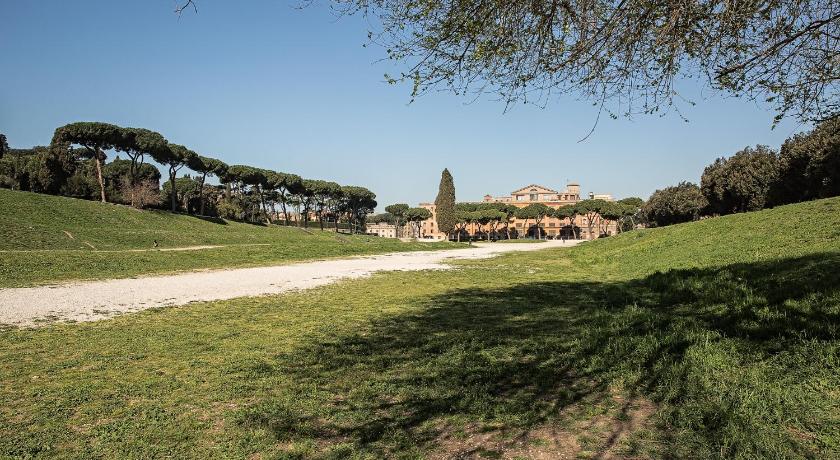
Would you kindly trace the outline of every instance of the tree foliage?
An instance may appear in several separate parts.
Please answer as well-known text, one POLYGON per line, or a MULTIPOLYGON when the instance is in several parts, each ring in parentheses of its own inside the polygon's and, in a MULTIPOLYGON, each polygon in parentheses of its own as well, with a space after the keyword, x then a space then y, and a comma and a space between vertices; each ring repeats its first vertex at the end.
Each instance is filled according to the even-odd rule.
POLYGON ((663 226, 691 221, 699 219, 708 203, 697 185, 689 182, 682 182, 676 186, 668 187, 654 192, 646 203, 642 212, 649 223, 654 226, 663 226))
POLYGON ((10 149, 0 160, 0 185, 12 189, 42 193, 57 194, 64 190, 68 179, 75 173, 78 166, 76 156, 80 153, 72 149, 56 150, 41 146, 36 146, 29 149, 10 149))
POLYGON ((579 229, 576 224, 578 210, 576 206, 572 204, 556 208, 553 212, 554 217, 560 219, 564 219, 568 221, 568 225, 573 233, 574 238, 579 238, 579 229))
POLYGON ((410 81, 413 97, 441 87, 459 94, 496 92, 508 104, 519 101, 545 104, 553 94, 571 94, 609 108, 612 115, 659 112, 684 98, 675 82, 684 79, 710 83, 717 90, 768 104, 777 111, 777 120, 790 112, 801 120, 822 120, 838 112, 838 77, 840 70, 840 10, 834 0, 779 0, 764 2, 633 0, 510 0, 502 2, 463 0, 458 2, 382 0, 334 0, 345 13, 360 12, 370 18, 379 18, 368 37, 387 50, 387 57, 403 65, 401 76, 388 77, 390 82, 410 81))
POLYGON ((480 227, 488 227, 482 229, 487 239, 490 240, 496 237, 497 229, 502 222, 507 222, 508 218, 508 214, 503 210, 504 208, 501 203, 482 203, 477 206, 475 213, 475 222, 479 224, 480 227))
POLYGON ((220 160, 200 155, 184 146, 168 142, 160 133, 142 128, 127 128, 101 122, 76 122, 55 129, 50 147, 36 147, 29 149, 6 149, 5 136, 0 138, 0 187, 86 198, 92 198, 95 188, 103 202, 108 195, 118 202, 135 201, 135 197, 141 197, 142 205, 159 204, 160 172, 154 165, 144 162, 147 156, 166 169, 168 179, 162 190, 169 198, 171 211, 181 207, 190 213, 197 211, 204 216, 206 207, 224 217, 256 221, 263 218, 268 222, 277 215, 276 204, 280 203, 285 223, 289 223, 288 203, 297 206, 304 225, 312 212, 316 214, 323 230, 326 221, 331 217, 338 232, 340 218, 346 218, 353 226, 353 231, 361 231, 366 215, 376 207, 375 194, 364 187, 343 187, 334 182, 316 179, 303 180, 299 175, 268 170, 247 165, 228 165, 220 160), (110 150, 125 153, 130 159, 105 162, 110 150), (222 186, 205 184, 208 176, 217 176, 222 186), (198 175, 178 177, 178 172, 186 167, 198 175))
POLYGON ((601 213, 610 207, 610 203, 601 199, 586 199, 575 204, 575 208, 578 214, 582 216, 586 222, 588 231, 588 238, 593 238, 594 233, 593 230, 594 226, 601 220, 601 213))
POLYGON ((137 173, 137 169, 144 161, 145 155, 160 151, 167 148, 167 141, 158 133, 142 128, 123 128, 124 135, 127 139, 123 150, 129 158, 130 162, 129 175, 130 184, 134 184, 138 181, 137 173))
POLYGON ((208 175, 214 175, 218 177, 222 177, 227 173, 228 165, 222 161, 217 159, 203 156, 196 154, 188 159, 187 166, 192 170, 201 174, 198 199, 199 201, 199 215, 205 215, 206 206, 204 197, 205 183, 208 175))
POLYGON ((786 140, 780 150, 778 161, 778 176, 771 188, 771 201, 773 205, 783 204, 836 196, 840 195, 840 115, 820 124, 814 130, 796 135, 786 140))
POLYGON ((0 133, 0 159, 2 159, 5 154, 9 152, 10 148, 6 137, 3 133, 0 133))
MULTIPOLYGON (((608 234, 608 227, 611 221, 618 224, 618 221, 625 216, 626 208, 623 204, 615 202, 605 202, 598 211, 601 218, 601 223, 600 234, 608 234)), ((618 230, 618 225, 615 226, 618 230)))
POLYGON ((105 151, 113 149, 120 151, 129 151, 133 146, 133 136, 125 129, 115 125, 101 122, 76 122, 60 127, 55 130, 51 144, 51 148, 55 156, 59 156, 70 150, 71 145, 79 145, 84 148, 85 156, 91 159, 95 166, 100 190, 100 197, 102 202, 106 202, 105 186, 102 174, 102 164, 107 159, 105 151))
POLYGON ((150 153, 155 161, 167 167, 168 171, 170 186, 170 205, 171 211, 175 212, 178 208, 177 186, 175 184, 177 173, 180 169, 192 161, 192 157, 198 155, 191 150, 179 144, 167 143, 165 147, 161 148, 150 153))
POLYGON ((422 237, 421 232, 421 226, 422 222, 432 217, 432 213, 428 209, 420 207, 413 207, 405 210, 404 215, 405 220, 412 225, 415 237, 418 238, 422 237))
POLYGON ((441 177, 438 194, 435 200, 436 222, 439 231, 445 234, 449 234, 455 229, 457 217, 455 210, 455 189, 453 179, 448 169, 443 169, 441 177))
POLYGON ((396 229, 396 236, 399 237, 401 236, 401 226, 402 220, 406 215, 410 208, 408 204, 398 203, 386 206, 385 211, 393 217, 393 221, 391 223, 395 225, 396 229))
POLYGON ((330 199, 336 196, 341 190, 341 186, 335 182, 320 180, 304 180, 304 187, 311 192, 315 207, 315 211, 319 221, 320 229, 324 230, 324 220, 326 213, 329 209, 330 199))
POLYGON ((154 184, 155 191, 159 188, 161 175, 159 170, 151 164, 145 163, 137 165, 132 165, 133 161, 116 158, 109 163, 104 164, 102 168, 103 179, 105 183, 107 196, 114 202, 134 205, 134 201, 130 195, 132 187, 140 183, 149 183, 154 184), (134 170, 132 173, 132 166, 134 170))
POLYGON ((377 206, 376 195, 366 188, 357 186, 342 186, 341 191, 343 198, 343 208, 347 215, 351 230, 351 232, 356 233, 363 230, 367 214, 371 213, 377 206))
POLYGON ((521 208, 516 211, 516 217, 525 220, 526 233, 528 229, 527 223, 530 219, 534 220, 535 229, 537 238, 541 239, 541 229, 540 224, 545 217, 552 214, 553 210, 545 204, 539 203, 533 203, 521 208))
MULTIPOLYGON (((301 193, 303 189, 303 180, 299 175, 281 172, 270 172, 267 177, 270 187, 277 192, 277 198, 280 203, 282 212, 284 217, 284 224, 289 226, 289 215, 287 206, 292 196, 301 193)), ((340 207, 340 203, 332 202, 335 200, 331 200, 332 208, 332 212, 337 215, 340 207)), ((337 195, 341 193, 340 189, 335 192, 337 195)))
POLYGON ((629 206, 633 208, 641 209, 645 202, 642 198, 636 197, 629 197, 618 200, 618 203, 623 204, 629 206))
POLYGON ((709 204, 709 208, 712 213, 722 214, 760 210, 766 206, 771 185, 775 180, 777 172, 777 157, 776 152, 766 146, 759 145, 754 148, 747 147, 729 158, 719 158, 704 170, 701 180, 701 190, 709 204))
POLYGON ((384 212, 386 213, 381 213, 370 216, 366 221, 373 223, 383 223, 390 224, 394 225, 396 221, 396 217, 392 214, 388 212, 384 212))

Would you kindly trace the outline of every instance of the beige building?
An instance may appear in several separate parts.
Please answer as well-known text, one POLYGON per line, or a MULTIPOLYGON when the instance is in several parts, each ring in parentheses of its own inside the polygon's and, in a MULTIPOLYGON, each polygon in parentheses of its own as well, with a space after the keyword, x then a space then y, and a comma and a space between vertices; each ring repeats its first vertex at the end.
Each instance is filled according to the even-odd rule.
POLYGON ((396 225, 385 222, 374 222, 372 223, 366 223, 366 233, 370 235, 374 235, 387 238, 396 238, 396 225))
POLYGON ((366 234, 389 238, 418 238, 416 226, 407 223, 401 226, 401 230, 398 235, 396 225, 386 222, 371 222, 366 224, 366 234))
MULTIPOLYGON (((484 203, 507 203, 521 208, 534 203, 541 203, 553 208, 574 204, 581 200, 579 183, 569 183, 564 190, 560 191, 534 184, 519 189, 506 196, 485 195, 483 199, 484 203)), ((603 234, 611 235, 616 233, 616 224, 612 222, 602 222, 600 216, 594 215, 590 224, 586 216, 579 215, 575 217, 574 226, 566 219, 547 217, 541 221, 539 234, 543 237, 556 238, 564 237, 572 239, 578 236, 583 239, 593 239, 603 234)), ((527 222, 523 219, 513 218, 508 224, 507 230, 511 232, 513 238, 535 237, 538 233, 533 219, 527 222)), ((421 224, 421 237, 425 238, 444 239, 448 237, 436 228, 435 204, 431 203, 420 203, 420 206, 430 210, 433 216, 421 224)), ((463 232, 473 236, 486 235, 489 229, 476 224, 469 224, 463 232)), ((612 201, 612 196, 608 194, 590 194, 590 198, 612 201)), ((507 234, 503 224, 496 229, 496 236, 507 234)))

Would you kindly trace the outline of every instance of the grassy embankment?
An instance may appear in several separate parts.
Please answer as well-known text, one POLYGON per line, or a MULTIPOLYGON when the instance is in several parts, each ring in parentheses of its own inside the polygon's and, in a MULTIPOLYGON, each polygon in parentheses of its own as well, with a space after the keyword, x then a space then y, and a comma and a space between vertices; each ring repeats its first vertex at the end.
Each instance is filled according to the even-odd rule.
POLYGON ((572 248, 506 255, 495 259, 465 262, 454 272, 390 273, 291 295, 200 304, 148 311, 103 322, 0 332, 0 456, 313 458, 451 457, 528 458, 563 453, 572 458, 646 457, 685 458, 839 458, 840 450, 840 199, 831 199, 665 228, 633 232, 572 248))
POLYGON ((402 251, 438 249, 458 246, 454 244, 405 243, 395 240, 364 236, 349 236, 309 229, 256 225, 216 219, 206 219, 157 211, 140 211, 124 206, 0 189, 0 287, 12 287, 79 279, 119 278, 146 274, 198 269, 265 265, 324 258, 402 251), (183 248, 192 246, 220 246, 196 250, 168 251, 164 249, 183 248), (153 248, 155 239, 160 249, 153 248))

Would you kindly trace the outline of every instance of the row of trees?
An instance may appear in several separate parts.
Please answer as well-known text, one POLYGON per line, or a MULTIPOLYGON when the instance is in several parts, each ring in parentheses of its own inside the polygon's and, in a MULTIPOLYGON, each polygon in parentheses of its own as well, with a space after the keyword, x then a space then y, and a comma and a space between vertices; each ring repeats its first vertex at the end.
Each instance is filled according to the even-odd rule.
MULTIPOLYGON (((546 218, 553 217, 565 222, 575 238, 580 238, 580 228, 577 223, 579 217, 588 228, 591 235, 597 229, 599 234, 605 234, 612 223, 618 223, 617 228, 633 228, 638 223, 639 215, 643 202, 640 198, 629 198, 616 202, 610 202, 598 199, 583 200, 575 204, 554 208, 541 203, 533 203, 522 208, 509 203, 459 203, 454 206, 454 225, 451 232, 459 242, 462 234, 468 234, 467 228, 474 225, 476 234, 483 235, 487 240, 503 237, 508 240, 516 230, 509 226, 514 219, 524 220, 524 229, 533 228, 535 238, 544 238, 542 224, 546 218)), ((375 216, 373 221, 393 223, 398 230, 407 223, 416 225, 415 236, 420 237, 420 226, 423 221, 431 217, 431 212, 423 208, 411 208, 405 204, 394 204, 386 207, 386 213, 375 216)))
POLYGON ((383 222, 393 224, 396 229, 396 237, 403 237, 402 230, 407 224, 411 229, 411 236, 417 238, 421 237, 421 228, 422 222, 430 218, 432 214, 428 209, 420 207, 412 207, 403 203, 391 204, 385 208, 385 213, 374 215, 370 222, 383 222))
POLYGON ((719 158, 705 169, 702 175, 700 185, 685 182, 655 192, 648 201, 644 209, 644 216, 653 225, 667 225, 699 219, 703 216, 720 215, 758 210, 774 206, 840 195, 840 117, 835 117, 817 125, 812 131, 795 135, 784 142, 778 152, 766 146, 747 147, 728 158, 719 158))
POLYGON ((286 225, 290 224, 290 207, 296 211, 298 225, 308 225, 314 215, 323 230, 326 221, 331 220, 337 229, 339 220, 343 218, 354 231, 362 230, 366 216, 377 206, 375 194, 364 187, 343 186, 331 181, 303 178, 294 174, 267 170, 246 165, 228 165, 219 159, 203 156, 184 146, 169 142, 161 134, 142 128, 128 128, 106 123, 92 122, 70 123, 56 129, 50 146, 27 149, 9 149, 4 135, 0 140, 0 186, 29 191, 120 202, 139 207, 162 204, 161 195, 165 196, 169 209, 246 220, 273 222, 280 217, 286 225), (161 172, 148 160, 158 163, 167 174, 168 180, 160 190, 161 172), (126 160, 117 158, 110 163, 106 162, 109 150, 128 156, 126 160), (222 185, 212 186, 207 184, 207 179, 214 175, 222 185), (186 168, 195 174, 177 177, 186 168))

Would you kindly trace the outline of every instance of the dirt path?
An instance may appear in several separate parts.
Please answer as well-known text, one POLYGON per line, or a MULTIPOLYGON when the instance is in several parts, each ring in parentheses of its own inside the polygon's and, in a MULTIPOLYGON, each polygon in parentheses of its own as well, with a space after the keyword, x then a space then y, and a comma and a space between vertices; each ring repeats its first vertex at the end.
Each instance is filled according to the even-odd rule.
POLYGON ((575 242, 550 241, 542 243, 507 244, 503 243, 477 245, 472 248, 452 250, 397 253, 278 266, 196 272, 173 275, 85 282, 40 287, 0 289, 0 324, 29 326, 51 321, 95 321, 123 313, 158 307, 180 305, 196 301, 209 301, 279 293, 322 286, 340 279, 364 277, 379 271, 403 271, 451 268, 445 263, 447 259, 477 259, 491 257, 504 252, 525 251, 572 246, 575 242))

